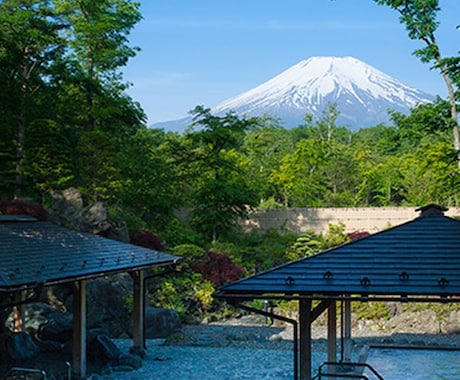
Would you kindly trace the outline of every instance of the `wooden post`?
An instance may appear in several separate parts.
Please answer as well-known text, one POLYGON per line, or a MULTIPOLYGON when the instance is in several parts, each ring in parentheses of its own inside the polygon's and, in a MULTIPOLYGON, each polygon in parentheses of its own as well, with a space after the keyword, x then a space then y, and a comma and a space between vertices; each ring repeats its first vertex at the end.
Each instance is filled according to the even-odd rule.
POLYGON ((20 291, 15 293, 14 298, 14 302, 19 304, 13 307, 13 331, 16 332, 22 332, 23 330, 24 313, 23 308, 22 302, 25 300, 25 296, 24 292, 20 291))
POLYGON ((300 380, 311 380, 312 365, 311 350, 311 334, 312 312, 311 308, 312 304, 311 300, 299 299, 299 311, 300 333, 300 351, 300 380))
POLYGON ((77 380, 85 380, 87 375, 86 339, 86 280, 81 280, 73 283, 73 352, 72 379, 77 380))
POLYGON ((344 349, 343 358, 344 362, 351 362, 352 341, 351 338, 352 323, 351 318, 351 301, 347 300, 344 303, 344 349))
POLYGON ((144 317, 145 307, 145 299, 144 276, 144 270, 140 270, 132 273, 133 283, 133 346, 130 351, 130 352, 138 355, 145 358, 144 342, 145 343, 144 337, 145 333, 144 325, 145 323, 144 317))
MULTIPOLYGON (((335 301, 333 301, 328 308, 328 323, 327 338, 328 342, 327 349, 328 352, 327 361, 332 362, 337 362, 337 345, 336 347, 337 341, 337 306, 335 301)), ((332 374, 336 372, 334 366, 329 366, 329 370, 328 373, 332 374)))

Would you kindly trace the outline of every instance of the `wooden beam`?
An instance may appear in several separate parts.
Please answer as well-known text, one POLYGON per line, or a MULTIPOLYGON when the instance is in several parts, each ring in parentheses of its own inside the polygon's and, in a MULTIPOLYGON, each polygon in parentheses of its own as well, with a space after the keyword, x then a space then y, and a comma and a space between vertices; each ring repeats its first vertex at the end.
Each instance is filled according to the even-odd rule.
POLYGON ((23 330, 24 313, 23 306, 22 304, 25 299, 25 295, 23 291, 19 291, 14 294, 14 300, 15 306, 13 306, 13 331, 16 332, 22 332, 23 330))
POLYGON ((312 315, 312 301, 307 299, 299 299, 299 311, 300 337, 299 342, 300 348, 299 352, 300 356, 299 360, 300 368, 300 380, 311 380, 312 365, 311 350, 311 324, 313 320, 312 315))
MULTIPOLYGON (((337 307, 336 302, 332 302, 328 307, 327 334, 327 362, 336 362, 337 360, 337 307)), ((332 374, 336 372, 336 369, 330 365, 328 374, 332 374)))
POLYGON ((344 341, 344 345, 343 360, 346 362, 351 362, 352 341, 351 338, 352 325, 351 316, 351 301, 347 300, 344 303, 344 335, 343 337, 344 341))
POLYGON ((311 319, 312 317, 312 322, 316 320, 323 312, 327 310, 329 306, 334 302, 332 301, 326 300, 322 300, 312 311, 311 319))
POLYGON ((145 275, 143 270, 139 270, 131 273, 133 280, 133 346, 129 352, 139 355, 143 358, 145 357, 145 341, 144 337, 145 333, 145 296, 145 283, 144 279, 145 275))
POLYGON ((86 338, 86 280, 81 280, 73 283, 73 337, 72 380, 85 380, 87 376, 86 338))

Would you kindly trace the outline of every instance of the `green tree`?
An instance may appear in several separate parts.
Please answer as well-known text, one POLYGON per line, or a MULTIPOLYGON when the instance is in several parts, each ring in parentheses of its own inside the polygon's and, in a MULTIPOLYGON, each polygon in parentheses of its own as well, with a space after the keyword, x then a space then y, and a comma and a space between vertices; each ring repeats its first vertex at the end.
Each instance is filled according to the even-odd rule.
POLYGON ((257 194, 251 187, 246 171, 247 166, 240 151, 244 139, 245 133, 258 119, 252 119, 240 118, 233 113, 229 113, 222 117, 211 115, 210 110, 199 106, 193 112, 193 123, 190 129, 185 133, 185 137, 190 143, 189 161, 191 170, 194 174, 194 184, 191 196, 193 210, 192 215, 192 223, 200 231, 216 240, 218 235, 226 233, 239 220, 246 215, 248 208, 257 204, 257 194))
POLYGON ((359 182, 356 188, 356 194, 357 204, 367 207, 372 206, 380 207, 391 206, 399 206, 404 199, 402 185, 403 179, 403 175, 400 168, 401 164, 401 158, 394 156, 385 156, 377 155, 369 150, 356 152, 359 157, 358 162, 358 178, 359 182))
POLYGON ((454 148, 457 153, 457 160, 460 168, 460 136, 458 124, 458 119, 456 99, 456 86, 459 91, 460 63, 459 57, 443 57, 435 33, 439 25, 436 17, 440 9, 439 4, 439 0, 374 0, 377 4, 386 5, 396 10, 400 15, 400 21, 405 25, 410 39, 422 41, 426 46, 413 52, 423 63, 431 63, 433 67, 439 70, 447 87, 451 113, 451 127, 453 131, 454 148))
POLYGON ((383 124, 379 124, 373 127, 361 129, 355 132, 352 137, 352 145, 355 151, 366 151, 371 149, 374 155, 391 155, 397 153, 400 148, 400 141, 398 129, 391 126, 387 126, 383 124))
POLYGON ((270 180, 273 171, 278 169, 282 162, 284 156, 295 149, 295 145, 291 138, 291 134, 284 128, 278 125, 276 120, 267 119, 261 121, 261 123, 253 127, 246 135, 244 139, 244 154, 248 161, 248 173, 252 183, 259 193, 259 199, 260 205, 265 205, 269 203, 276 203, 279 192, 270 180))
POLYGON ((337 120, 340 114, 337 103, 328 103, 322 112, 321 117, 317 119, 311 114, 307 114, 304 119, 305 123, 292 131, 293 135, 298 137, 294 141, 299 141, 303 138, 314 138, 329 142, 334 141, 349 144, 351 141, 351 132, 348 128, 339 126, 337 124, 337 120))
POLYGON ((413 151, 401 157, 401 162, 402 186, 404 193, 404 198, 406 203, 412 205, 420 205, 432 203, 447 205, 457 205, 459 201, 460 176, 458 170, 455 159, 455 151, 450 143, 441 141, 436 143, 427 143, 422 145, 413 151))
POLYGON ((447 101, 437 98, 434 103, 424 104, 420 104, 411 110, 408 116, 398 112, 392 112, 391 116, 399 140, 397 144, 399 148, 395 153, 401 154, 411 151, 421 145, 428 143, 435 143, 438 141, 446 140, 451 129, 451 123, 449 105, 447 101))
POLYGON ((170 159, 167 145, 167 137, 162 130, 149 129, 145 127, 138 130, 136 134, 125 141, 125 145, 118 156, 122 181, 122 192, 119 197, 122 205, 138 215, 153 229, 158 232, 163 232, 168 223, 173 216, 173 210, 179 208, 183 201, 180 191, 179 179, 174 162, 170 159))
MULTIPOLYGON (((44 118, 47 114, 47 109, 38 108, 37 103, 43 100, 43 89, 48 86, 50 78, 53 74, 54 63, 61 56, 63 49, 63 42, 59 35, 63 26, 56 15, 50 1, 42 0, 3 0, 0 5, 0 81, 2 85, 0 91, 0 108, 2 112, 1 133, 5 132, 6 141, 12 142, 15 149, 15 182, 14 195, 16 199, 22 195, 24 170, 23 166, 24 152, 24 145, 28 126, 37 117, 44 118)), ((11 172, 11 164, 6 170, 11 172)), ((8 159, 12 153, 7 153, 8 159)))
POLYGON ((72 69, 77 86, 71 86, 72 96, 79 95, 80 111, 80 117, 90 131, 107 126, 104 121, 107 117, 107 113, 112 114, 115 107, 111 101, 107 102, 113 94, 120 96, 127 86, 122 83, 119 68, 126 65, 129 59, 134 56, 138 48, 130 47, 128 37, 131 30, 141 18, 139 10, 139 3, 126 0, 53 0, 56 8, 68 25, 65 34, 69 49, 67 58, 72 69))
POLYGON ((288 154, 284 157, 283 162, 279 169, 274 171, 270 179, 282 190, 282 197, 286 206, 295 207, 318 207, 322 206, 321 200, 322 196, 327 190, 325 179, 322 175, 322 171, 328 159, 329 149, 326 141, 314 139, 305 139, 298 142, 296 149, 293 153, 288 154))
POLYGON ((78 173, 79 177, 79 182, 82 187, 82 190, 94 200, 104 200, 113 201, 118 197, 122 187, 121 182, 120 169, 117 161, 114 147, 109 137, 101 131, 89 131, 81 134, 78 142, 77 149, 79 169, 78 173))
POLYGON ((46 120, 37 120, 30 124, 29 129, 25 143, 25 158, 24 162, 26 178, 33 183, 42 198, 42 200, 50 190, 63 189, 72 185, 75 178, 73 155, 73 149, 70 138, 71 132, 63 129, 60 125, 53 121, 45 119, 46 120))

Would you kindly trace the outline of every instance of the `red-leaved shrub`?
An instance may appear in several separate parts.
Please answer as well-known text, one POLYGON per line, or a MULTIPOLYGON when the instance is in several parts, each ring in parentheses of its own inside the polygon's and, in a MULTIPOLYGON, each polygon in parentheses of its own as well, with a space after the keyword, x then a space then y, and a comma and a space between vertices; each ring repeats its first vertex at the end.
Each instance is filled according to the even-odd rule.
POLYGON ((47 213, 45 209, 41 206, 33 203, 29 201, 21 200, 0 200, 0 213, 6 215, 27 215, 32 216, 42 221, 47 220, 47 213))
POLYGON ((370 235, 370 233, 365 231, 359 232, 358 230, 357 232, 353 232, 348 234, 348 237, 353 241, 363 238, 370 235))
POLYGON ((219 286, 225 283, 229 283, 238 280, 244 274, 244 268, 237 265, 224 253, 219 253, 208 251, 206 253, 207 259, 196 264, 192 269, 202 274, 203 278, 211 282, 216 286, 219 286))
POLYGON ((130 240, 131 244, 137 245, 143 247, 159 251, 164 251, 164 247, 161 241, 153 232, 146 230, 136 231, 130 233, 130 240))

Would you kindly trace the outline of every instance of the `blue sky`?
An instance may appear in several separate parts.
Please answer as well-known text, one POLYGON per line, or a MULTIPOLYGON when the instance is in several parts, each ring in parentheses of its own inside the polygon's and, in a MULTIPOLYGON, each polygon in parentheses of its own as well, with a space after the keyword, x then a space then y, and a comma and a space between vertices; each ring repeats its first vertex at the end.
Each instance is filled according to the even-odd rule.
MULTIPOLYGON (((400 24, 398 14, 390 8, 376 5, 372 0, 140 0, 143 18, 130 35, 131 44, 142 49, 123 71, 125 80, 133 84, 127 93, 141 104, 149 119, 148 124, 181 118, 197 105, 211 107, 230 97, 237 95, 266 81, 302 60, 315 56, 353 56, 411 86, 429 93, 445 97, 447 93, 441 75, 412 55, 414 49, 423 47, 421 42, 409 40, 404 25, 400 24)), ((460 29, 455 29, 460 23, 460 0, 440 0, 441 11, 438 15, 439 27, 437 33, 438 43, 444 56, 458 55, 460 48, 460 29)))

